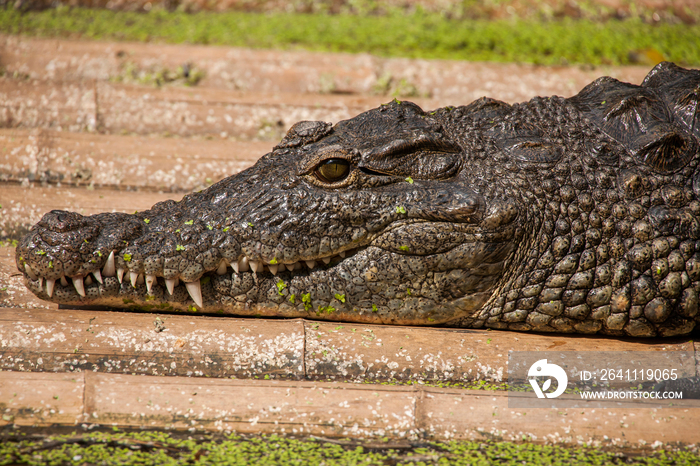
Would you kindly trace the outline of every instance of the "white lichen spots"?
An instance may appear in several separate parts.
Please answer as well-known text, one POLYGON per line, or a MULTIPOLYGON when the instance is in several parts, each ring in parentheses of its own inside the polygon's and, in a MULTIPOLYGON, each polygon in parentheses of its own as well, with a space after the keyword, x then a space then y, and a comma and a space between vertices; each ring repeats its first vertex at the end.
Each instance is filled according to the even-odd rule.
MULTIPOLYGON (((423 348, 412 343, 409 335, 397 335, 390 331, 383 334, 381 329, 344 326, 328 323, 317 323, 309 326, 309 333, 307 337, 306 368, 307 375, 319 379, 333 379, 336 375, 355 382, 360 382, 381 379, 392 379, 410 381, 417 383, 431 381, 471 381, 475 380, 502 381, 504 367, 493 368, 487 364, 481 363, 477 354, 452 351, 452 345, 442 344, 423 348), (380 347, 368 344, 381 343, 380 347)), ((465 346, 456 340, 453 347, 456 349, 465 346)))

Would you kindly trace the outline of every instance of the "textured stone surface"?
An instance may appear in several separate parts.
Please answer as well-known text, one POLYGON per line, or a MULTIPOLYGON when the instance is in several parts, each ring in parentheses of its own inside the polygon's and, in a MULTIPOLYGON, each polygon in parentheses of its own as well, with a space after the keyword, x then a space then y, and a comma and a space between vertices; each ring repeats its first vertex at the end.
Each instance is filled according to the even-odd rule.
MULTIPOLYGON (((614 408, 600 409, 591 408, 589 399, 580 407, 510 408, 508 393, 419 386, 396 386, 296 381, 243 380, 145 376, 86 372, 78 374, 22 373, 3 371, 0 375, 0 404, 4 408, 0 426, 70 427, 149 428, 200 431, 326 436, 347 438, 477 440, 492 436, 504 441, 540 441, 544 438, 552 444, 584 442, 600 445, 643 446, 654 442, 696 444, 700 441, 699 431, 688 427, 699 422, 698 400, 678 400, 670 407, 621 401, 614 408)), ((575 402, 575 394, 565 394, 558 401, 575 402)))
MULTIPOLYGON (((572 336, 465 329, 350 324, 292 319, 262 319, 81 310, 29 309, 0 309, 0 370, 15 372, 99 372, 120 374, 209 378, 242 378, 368 382, 387 381, 420 383, 433 381, 459 383, 479 381, 502 383, 508 379, 507 363, 510 351, 556 351, 679 352, 695 352, 693 342, 681 339, 635 340, 596 336, 583 339, 572 336)), ((549 322, 554 328, 573 329, 573 323, 559 316, 549 322)))

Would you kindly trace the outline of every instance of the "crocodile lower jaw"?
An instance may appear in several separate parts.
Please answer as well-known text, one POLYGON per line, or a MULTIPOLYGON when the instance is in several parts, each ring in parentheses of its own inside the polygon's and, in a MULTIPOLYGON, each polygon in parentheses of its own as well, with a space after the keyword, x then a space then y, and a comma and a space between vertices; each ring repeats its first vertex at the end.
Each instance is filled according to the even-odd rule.
MULTIPOLYGON (((87 298, 89 294, 100 295, 99 285, 105 285, 105 279, 115 277, 121 286, 126 280, 134 288, 145 283, 148 295, 151 295, 154 285, 159 284, 165 288, 170 296, 174 295, 175 289, 180 283, 180 278, 166 278, 155 275, 131 272, 126 269, 115 267, 114 251, 112 251, 103 267, 95 270, 86 276, 67 276, 63 275, 57 279, 47 279, 37 275, 28 263, 24 263, 26 284, 31 289, 40 294, 45 294, 48 299, 53 298, 55 292, 64 296, 77 293, 76 299, 87 298)), ((189 282, 183 282, 188 293, 193 302, 200 308, 204 307, 201 286, 202 279, 210 279, 214 274, 218 276, 238 274, 249 272, 256 276, 268 273, 275 276, 286 271, 293 272, 306 270, 307 273, 315 269, 337 263, 348 256, 352 256, 358 249, 354 248, 339 253, 323 257, 316 260, 302 260, 291 263, 265 263, 261 260, 251 260, 243 254, 236 261, 230 262, 222 258, 216 270, 204 273, 199 279, 189 282)))

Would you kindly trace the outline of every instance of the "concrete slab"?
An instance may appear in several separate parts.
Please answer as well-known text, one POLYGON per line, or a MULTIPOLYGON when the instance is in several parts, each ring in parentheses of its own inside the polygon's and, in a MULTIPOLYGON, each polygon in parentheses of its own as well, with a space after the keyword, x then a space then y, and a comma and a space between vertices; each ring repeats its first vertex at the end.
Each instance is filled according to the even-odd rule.
POLYGON ((22 309, 0 308, 0 369, 16 371, 78 372, 89 371, 110 373, 231 378, 281 378, 366 382, 387 381, 418 383, 432 381, 451 383, 481 381, 499 383, 507 380, 508 351, 518 351, 679 351, 696 352, 692 341, 656 339, 652 341, 558 335, 544 335, 499 331, 404 327, 317 322, 300 319, 264 319, 62 309, 22 309))
POLYGON ((274 144, 270 142, 239 141, 217 138, 213 139, 193 138, 130 136, 89 133, 61 132, 52 129, 0 129, 0 182, 57 184, 87 187, 110 187, 120 189, 138 189, 155 191, 178 192, 200 190, 228 176, 235 174, 252 165, 262 156, 272 150, 274 144))
POLYGON ((430 380, 458 382, 480 380, 492 382, 501 382, 507 379, 508 355, 510 351, 683 351, 694 352, 693 342, 683 339, 655 339, 651 341, 592 336, 549 334, 535 334, 501 331, 351 324, 326 322, 306 322, 306 377, 323 380, 328 379, 370 380, 394 379, 402 381, 425 381, 430 380))
POLYGON ((0 368, 4 370, 50 372, 70 372, 93 371, 135 374, 195 376, 233 378, 240 377, 281 377, 304 378, 304 328, 301 320, 228 319, 224 318, 71 310, 25 310, 0 308, 0 368))
POLYGON ((75 425, 83 420, 84 408, 85 381, 83 374, 50 374, 7 372, 0 372, 0 410, 2 414, 1 425, 13 424, 23 426, 75 425))
POLYGON ((508 396, 501 392, 441 389, 426 387, 397 387, 341 383, 214 379, 177 377, 139 376, 85 372, 78 374, 31 374, 3 371, 0 375, 0 407, 3 413, 0 425, 46 426, 69 425, 190 430, 195 431, 227 431, 308 435, 331 437, 454 440, 469 439, 524 440, 557 444, 591 444, 625 446, 641 446, 656 442, 693 444, 700 442, 700 431, 688 427, 700 423, 700 400, 683 400, 672 408, 642 408, 624 404, 614 410, 597 410, 585 408, 508 409, 508 396))

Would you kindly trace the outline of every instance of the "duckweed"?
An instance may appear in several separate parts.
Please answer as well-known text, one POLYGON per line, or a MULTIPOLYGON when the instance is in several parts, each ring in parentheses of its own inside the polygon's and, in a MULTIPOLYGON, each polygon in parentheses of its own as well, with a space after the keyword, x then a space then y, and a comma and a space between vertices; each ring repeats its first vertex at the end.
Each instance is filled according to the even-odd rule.
POLYGON ((690 449, 658 450, 602 449, 585 445, 573 447, 540 444, 527 442, 467 441, 433 442, 383 439, 363 440, 287 437, 273 434, 243 436, 235 435, 187 434, 180 432, 146 431, 123 431, 115 428, 109 431, 95 432, 75 432, 63 435, 45 435, 28 430, 0 433, 0 465, 18 464, 35 465, 77 465, 88 464, 111 465, 137 464, 142 465, 212 464, 221 465, 292 465, 490 465, 555 464, 589 465, 612 464, 664 465, 698 464, 700 457, 690 449))

